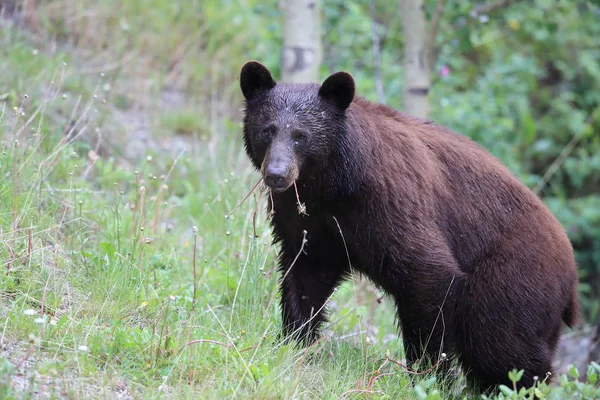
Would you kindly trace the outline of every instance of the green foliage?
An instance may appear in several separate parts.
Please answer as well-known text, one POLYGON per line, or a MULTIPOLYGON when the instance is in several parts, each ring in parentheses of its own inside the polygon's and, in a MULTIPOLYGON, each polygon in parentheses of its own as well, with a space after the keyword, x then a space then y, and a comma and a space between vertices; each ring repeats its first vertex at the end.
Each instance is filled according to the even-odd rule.
POLYGON ((441 29, 440 36, 442 47, 439 63, 448 65, 452 72, 434 85, 433 102, 435 119, 478 141, 500 158, 532 189, 541 189, 541 195, 566 229, 574 244, 583 282, 583 302, 589 318, 593 320, 597 318, 599 286, 589 287, 600 271, 600 127, 600 100, 598 96, 600 55, 598 7, 588 2, 552 1, 539 0, 533 3, 520 2, 489 15, 485 21, 470 16, 468 9, 461 10, 458 15, 446 17, 445 22, 454 22, 470 33, 455 40, 450 29, 441 29), (544 174, 556 167, 554 175, 544 174))
POLYGON ((178 110, 163 115, 161 119, 161 125, 170 131, 178 134, 193 135, 197 135, 202 139, 206 139, 208 135, 207 121, 204 120, 197 112, 193 111, 178 110))
POLYGON ((39 4, 39 13, 42 27, 52 35, 76 45, 83 54, 110 49, 108 57, 119 62, 128 61, 115 72, 120 73, 124 68, 134 70, 137 77, 153 81, 156 90, 163 86, 185 89, 189 94, 205 100, 211 96, 230 98, 238 88, 236 78, 243 62, 252 57, 261 59, 271 67, 279 66, 279 56, 268 46, 280 40, 277 2, 249 0, 214 2, 197 0, 181 1, 157 0, 131 0, 124 2, 116 0, 86 0, 71 3, 60 0, 39 4))
MULTIPOLYGON (((560 376, 560 384, 556 386, 548 385, 544 380, 529 388, 516 389, 516 385, 521 379, 524 372, 523 370, 518 371, 514 370, 509 373, 509 378, 513 384, 511 388, 502 384, 499 389, 500 393, 494 398, 499 400, 508 399, 514 400, 541 399, 549 399, 556 400, 569 398, 570 399, 597 399, 600 395, 600 389, 597 384, 598 374, 600 371, 600 365, 592 361, 588 368, 586 381, 580 381, 579 371, 574 367, 571 367, 569 374, 560 376)), ((484 400, 489 397, 483 396, 484 400)))
POLYGON ((432 377, 425 380, 416 385, 415 386, 414 390, 419 400, 441 400, 442 396, 440 390, 435 387, 436 377, 432 377))
MULTIPOLYGON (((528 186, 538 191, 566 229, 574 245, 583 283, 581 292, 587 317, 594 322, 598 317, 600 287, 597 283, 600 272, 600 103, 600 24, 598 5, 585 1, 547 1, 519 2, 497 9, 488 15, 474 14, 478 2, 446 1, 436 42, 440 54, 432 68, 433 81, 430 99, 433 119, 477 141, 502 160, 528 186)), ((368 0, 342 1, 325 1, 326 28, 324 38, 327 55, 323 68, 328 73, 338 69, 348 69, 357 77, 359 93, 377 101, 375 90, 375 66, 372 55, 371 20, 368 0)), ((402 105, 402 41, 397 6, 376 0, 376 30, 381 41, 381 68, 387 104, 397 107, 402 105)), ((437 8, 438 1, 426 1, 426 14, 431 18, 437 8)))

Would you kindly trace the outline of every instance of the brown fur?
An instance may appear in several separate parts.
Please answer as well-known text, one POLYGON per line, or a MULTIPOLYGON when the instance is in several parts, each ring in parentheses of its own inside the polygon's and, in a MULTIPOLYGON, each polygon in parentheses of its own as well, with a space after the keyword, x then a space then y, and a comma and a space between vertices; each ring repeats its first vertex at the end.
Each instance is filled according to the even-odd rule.
POLYGON ((513 368, 526 370, 520 385, 532 385, 534 375, 542 378, 549 371, 563 322, 570 326, 576 323, 578 310, 577 273, 571 245, 563 229, 540 199, 521 183, 499 161, 474 142, 447 129, 354 96, 354 82, 348 74, 337 73, 321 84, 275 84, 265 67, 251 62, 242 69, 242 87, 247 100, 244 133, 246 148, 255 167, 264 169, 277 157, 279 171, 294 171, 284 176, 286 183, 296 181, 301 201, 305 202, 308 215, 298 215, 295 194, 285 186, 278 187, 269 206, 275 210, 272 220, 275 242, 281 243, 280 268, 285 277, 281 283, 284 332, 310 342, 317 337, 319 324, 326 319, 323 307, 333 290, 354 269, 369 277, 395 300, 408 363, 424 358, 435 362, 443 351, 462 364, 471 383, 485 389, 508 381, 507 374, 513 368), (300 143, 291 138, 298 129, 308 132, 308 138, 300 143), (269 137, 260 136, 266 126, 274 128, 269 137), (303 231, 309 238, 302 248, 303 231))

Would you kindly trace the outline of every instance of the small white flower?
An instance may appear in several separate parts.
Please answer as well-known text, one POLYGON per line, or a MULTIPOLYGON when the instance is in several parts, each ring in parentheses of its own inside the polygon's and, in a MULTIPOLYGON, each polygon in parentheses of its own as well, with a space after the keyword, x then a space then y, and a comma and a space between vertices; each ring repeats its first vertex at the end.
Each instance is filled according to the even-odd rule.
POLYGON ((33 309, 27 309, 23 311, 24 315, 32 316, 37 314, 37 312, 33 309))

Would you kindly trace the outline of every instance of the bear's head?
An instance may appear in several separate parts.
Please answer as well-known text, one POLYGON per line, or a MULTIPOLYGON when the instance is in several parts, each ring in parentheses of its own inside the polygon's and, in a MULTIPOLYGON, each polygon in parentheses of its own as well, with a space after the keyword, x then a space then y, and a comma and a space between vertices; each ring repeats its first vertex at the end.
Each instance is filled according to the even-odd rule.
POLYGON ((312 83, 276 83, 265 66, 255 61, 249 61, 242 68, 240 78, 241 90, 245 98, 244 137, 246 151, 254 166, 259 169, 266 184, 273 192, 282 192, 291 187, 295 181, 303 179, 308 180, 314 174, 322 173, 332 152, 338 150, 339 140, 345 132, 345 114, 354 97, 355 85, 352 76, 345 72, 337 72, 327 78, 321 85, 312 83))

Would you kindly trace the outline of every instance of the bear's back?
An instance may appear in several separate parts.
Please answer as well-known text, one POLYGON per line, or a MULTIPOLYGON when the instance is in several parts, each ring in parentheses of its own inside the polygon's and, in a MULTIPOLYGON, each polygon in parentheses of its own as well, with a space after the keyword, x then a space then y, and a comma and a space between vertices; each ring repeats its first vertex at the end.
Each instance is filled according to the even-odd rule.
MULTIPOLYGON (((497 247, 509 246, 532 259, 540 260, 553 259, 552 265, 561 264, 565 268, 575 271, 572 247, 563 228, 540 199, 511 173, 498 159, 477 143, 444 127, 356 97, 348 114, 350 128, 347 134, 356 136, 353 140, 362 148, 363 163, 377 167, 364 169, 371 175, 365 180, 373 185, 371 191, 383 197, 381 201, 383 213, 400 216, 397 220, 416 221, 417 226, 404 229, 424 229, 419 224, 428 220, 428 229, 439 229, 445 240, 465 272, 497 247)), ((542 271, 546 266, 540 265, 542 271)))

